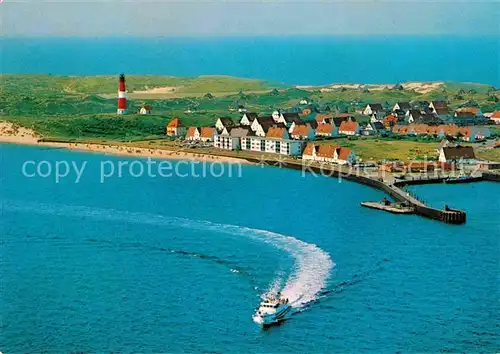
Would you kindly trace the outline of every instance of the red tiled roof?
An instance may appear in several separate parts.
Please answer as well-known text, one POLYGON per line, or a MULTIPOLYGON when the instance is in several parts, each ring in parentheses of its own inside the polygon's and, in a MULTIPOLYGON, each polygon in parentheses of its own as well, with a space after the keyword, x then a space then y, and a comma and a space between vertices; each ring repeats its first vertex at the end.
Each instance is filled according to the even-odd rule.
POLYGON ((439 126, 428 126, 427 129, 427 133, 429 134, 438 135, 441 130, 439 126))
POLYGON ((196 134, 194 133, 199 129, 196 127, 189 127, 187 131, 187 137, 192 137, 196 134))
POLYGON ((429 126, 425 124, 414 124, 416 125, 411 125, 412 128, 416 135, 417 134, 427 134, 429 126))
POLYGON ((348 131, 355 132, 358 126, 358 124, 359 123, 348 120, 350 121, 344 121, 340 124, 339 131, 348 131))
POLYGON ((295 126, 292 132, 292 135, 299 136, 308 136, 308 134, 310 126, 306 124, 302 124, 304 125, 295 125, 295 126))
POLYGON ((351 152, 351 151, 349 148, 345 147, 340 147, 337 152, 339 161, 340 160, 342 160, 346 161, 349 156, 351 152))
POLYGON ((208 138, 212 138, 214 135, 214 131, 215 129, 211 127, 202 127, 201 130, 201 134, 200 132, 201 137, 208 138))
POLYGON ((304 155, 312 156, 313 154, 313 150, 314 152, 316 148, 314 144, 315 143, 308 143, 305 148, 303 152, 303 156, 304 155))
POLYGON ((459 131, 462 136, 466 137, 470 137, 471 135, 471 128, 459 128, 459 131))
POLYGON ((183 127, 183 126, 179 119, 177 118, 175 119, 174 119, 168 123, 167 127, 170 128, 174 128, 183 127))
POLYGON ((337 148, 337 146, 335 145, 319 145, 318 148, 317 152, 317 156, 321 157, 332 158, 333 160, 335 152, 337 148))
POLYGON ((496 112, 495 110, 491 116, 492 119, 500 119, 500 110, 497 110, 496 112))
POLYGON ((461 107, 463 108, 459 108, 454 112, 463 114, 465 113, 469 113, 474 115, 478 113, 479 112, 479 108, 473 107, 461 107))
POLYGON ((319 123, 316 132, 322 134, 332 134, 332 131, 333 133, 335 127, 333 124, 321 123, 319 123))
POLYGON ((401 125, 395 125, 392 130, 394 134, 407 135, 409 131, 409 126, 401 125))
POLYGON ((283 138, 285 134, 286 130, 285 128, 281 127, 270 127, 266 135, 266 137, 271 138, 283 138))
POLYGON ((391 115, 387 115, 383 120, 383 122, 384 126, 388 127, 389 126, 395 126, 393 125, 397 124, 398 120, 397 116, 391 115))

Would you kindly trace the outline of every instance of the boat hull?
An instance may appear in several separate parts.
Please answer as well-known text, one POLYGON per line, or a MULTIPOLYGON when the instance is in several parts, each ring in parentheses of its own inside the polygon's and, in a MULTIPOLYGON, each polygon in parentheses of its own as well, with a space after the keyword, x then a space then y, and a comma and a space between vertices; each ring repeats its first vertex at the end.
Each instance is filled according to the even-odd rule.
POLYGON ((456 178, 448 179, 444 181, 447 184, 457 184, 474 182, 483 180, 482 179, 482 177, 471 177, 467 178, 456 178))
POLYGON ((258 315, 258 314, 254 315, 253 319, 254 321, 255 322, 263 327, 271 326, 272 325, 280 322, 286 319, 286 315, 291 311, 291 305, 287 305, 275 313, 271 314, 258 315))

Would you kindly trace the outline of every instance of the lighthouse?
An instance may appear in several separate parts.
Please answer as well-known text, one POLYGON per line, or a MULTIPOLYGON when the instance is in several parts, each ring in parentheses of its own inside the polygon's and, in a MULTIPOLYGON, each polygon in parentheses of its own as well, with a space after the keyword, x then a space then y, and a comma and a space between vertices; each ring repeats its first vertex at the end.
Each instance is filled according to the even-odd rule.
POLYGON ((125 78, 124 74, 121 74, 119 80, 118 101, 118 105, 117 114, 121 115, 127 113, 127 102, 126 93, 125 78))

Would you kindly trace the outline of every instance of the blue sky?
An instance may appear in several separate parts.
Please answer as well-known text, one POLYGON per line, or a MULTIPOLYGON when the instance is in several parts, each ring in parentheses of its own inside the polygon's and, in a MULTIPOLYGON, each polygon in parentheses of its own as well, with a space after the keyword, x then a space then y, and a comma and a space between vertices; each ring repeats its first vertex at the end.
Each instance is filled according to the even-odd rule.
POLYGON ((412 1, 405 0, 391 1, 288 1, 284 0, 264 1, 221 0, 203 1, 160 1, 78 0, 55 1, 35 0, 5 0, 0 4, 1 28, 3 36, 200 36, 269 35, 406 35, 433 35, 452 34, 485 35, 500 34, 500 6, 498 1, 432 1, 428 0, 412 1))

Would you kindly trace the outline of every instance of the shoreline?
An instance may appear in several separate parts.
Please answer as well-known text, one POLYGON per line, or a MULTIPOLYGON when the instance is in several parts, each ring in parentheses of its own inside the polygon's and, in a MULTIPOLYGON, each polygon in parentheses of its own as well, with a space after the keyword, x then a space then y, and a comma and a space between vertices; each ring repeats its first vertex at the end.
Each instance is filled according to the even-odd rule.
POLYGON ((205 153, 201 153, 187 152, 182 150, 140 147, 116 143, 99 143, 83 142, 73 143, 51 142, 39 142, 40 137, 30 130, 22 127, 14 127, 13 123, 0 122, 0 144, 7 144, 33 146, 44 147, 60 148, 72 151, 91 152, 98 153, 104 155, 135 157, 174 160, 208 162, 214 162, 234 164, 254 164, 242 158, 222 156, 205 153))
MULTIPOLYGON (((44 146, 79 151, 89 151, 104 154, 127 156, 146 157, 191 161, 256 164, 266 160, 260 160, 253 158, 244 159, 205 153, 196 154, 188 152, 154 148, 146 148, 123 145, 92 143, 39 142, 39 138, 32 130, 16 126, 11 123, 0 123, 0 143, 9 143, 36 146, 44 146)), ((330 177, 341 177, 382 191, 398 202, 403 202, 414 208, 415 214, 449 224, 466 224, 466 213, 460 210, 447 208, 441 210, 428 206, 391 183, 358 173, 354 174, 350 170, 346 171, 340 166, 329 166, 330 177)), ((289 161, 284 165, 292 170, 303 169, 304 165, 294 161, 289 161)), ((322 173, 324 166, 309 165, 309 172, 322 173)))

